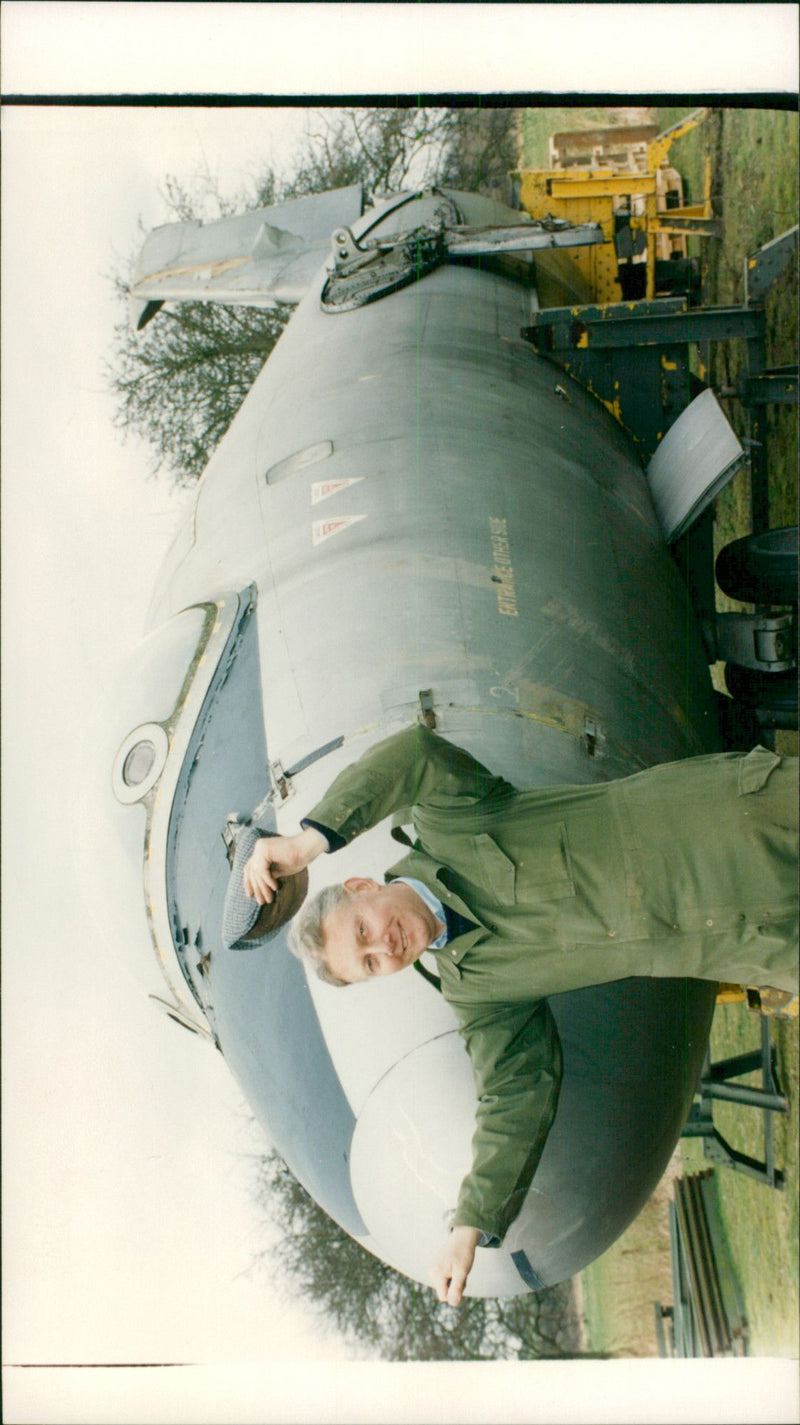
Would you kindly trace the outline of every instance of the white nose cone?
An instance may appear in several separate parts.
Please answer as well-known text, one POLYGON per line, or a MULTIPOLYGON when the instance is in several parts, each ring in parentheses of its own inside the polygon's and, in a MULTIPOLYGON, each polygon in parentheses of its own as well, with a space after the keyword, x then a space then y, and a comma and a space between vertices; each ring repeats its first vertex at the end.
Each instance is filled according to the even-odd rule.
MULTIPOLYGON (((431 1264, 447 1237, 451 1212, 456 1205, 460 1183, 470 1165, 475 1109, 475 1091, 466 1048, 453 1030, 419 1047, 391 1068, 373 1089, 359 1115, 351 1147, 351 1182, 360 1213, 381 1256, 401 1272, 430 1286, 431 1264)), ((473 1296, 505 1296, 521 1294, 528 1290, 508 1253, 501 1249, 478 1249, 466 1293, 473 1296)))

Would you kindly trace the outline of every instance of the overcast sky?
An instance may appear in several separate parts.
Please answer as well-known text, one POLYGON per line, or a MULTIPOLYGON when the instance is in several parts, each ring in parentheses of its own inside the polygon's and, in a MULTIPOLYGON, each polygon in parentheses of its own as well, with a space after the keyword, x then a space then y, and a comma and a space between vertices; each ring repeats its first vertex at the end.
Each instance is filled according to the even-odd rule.
POLYGON ((6 1103, 25 1100, 26 1114, 8 1126, 8 1146, 17 1167, 5 1180, 5 1211, 16 1226, 7 1243, 6 1284, 15 1306, 5 1317, 5 1360, 50 1362, 249 1359, 330 1351, 300 1313, 277 1307, 267 1284, 242 1278, 260 1242, 242 1153, 252 1148, 235 1087, 219 1055, 158 1016, 143 995, 134 997, 123 969, 148 947, 128 944, 111 895, 97 889, 99 914, 77 894, 89 883, 84 845, 92 845, 96 875, 103 879, 102 849, 76 814, 93 812, 75 784, 91 777, 92 734, 119 659, 141 638, 146 603, 182 503, 146 476, 146 452, 135 442, 122 447, 101 370, 116 312, 107 275, 116 259, 135 245, 139 216, 148 227, 167 218, 157 190, 165 171, 189 175, 206 161, 224 182, 239 179, 250 161, 284 146, 302 115, 196 112, 10 109, 4 117, 4 202, 13 219, 4 223, 4 443, 6 547, 5 651, 4 776, 6 804, 5 990, 15 1015, 5 1024, 6 1103))
MULTIPOLYGON (((236 1374, 185 1392, 169 1419, 397 1419, 397 1394, 370 1365, 339 1366, 332 1391, 324 1362, 342 1357, 341 1343, 320 1333, 302 1305, 283 1302, 268 1278, 243 1275, 268 1238, 253 1206, 247 1155, 259 1147, 221 1057, 156 1015, 127 969, 141 951, 118 922, 102 861, 82 797, 99 713, 120 661, 139 639, 154 577, 181 510, 174 497, 146 477, 148 455, 137 443, 121 444, 101 372, 116 312, 106 274, 136 243, 138 228, 166 220, 157 189, 166 172, 186 176, 207 165, 225 187, 237 187, 259 163, 287 157, 304 124, 303 110, 8 108, 3 114, 4 972, 4 1362, 47 1366, 102 1362, 238 1363, 236 1374), (248 1369, 271 1362, 269 1394, 249 1383, 248 1369), (366 1407, 359 1417, 348 1393, 355 1371, 366 1407)), ((574 86, 578 69, 564 70, 564 31, 518 31, 541 7, 258 6, 9 4, 3 6, 4 92, 208 90, 301 93, 334 85, 341 93, 574 86), (457 8, 462 31, 483 10, 484 41, 470 31, 462 58, 452 30, 457 8), (413 44, 428 19, 443 27, 430 42, 413 44), (538 61, 519 68, 521 41, 538 61), (160 20, 166 27, 163 43, 149 28, 160 20), (192 66, 192 13, 198 64, 192 66)), ((6 1395, 6 1420, 160 1420, 167 1371, 150 1383, 144 1406, 102 1374, 12 1372, 6 1395)), ((754 15, 748 71, 728 87, 738 88, 774 73, 771 89, 797 86, 792 31, 773 43, 793 6, 657 6, 679 12, 683 34, 712 11, 721 50, 748 7, 754 15)), ((543 1414, 529 1416, 530 1385, 504 1385, 505 1418, 553 1419, 569 1392, 552 1371, 536 1385, 543 1414)), ((487 1369, 470 1376, 470 1404, 457 1406, 448 1384, 435 1398, 437 1419, 492 1419, 487 1369)), ((713 87, 693 67, 709 48, 703 42, 682 46, 664 88, 713 87)), ((568 29, 592 59, 583 88, 613 86, 613 72, 596 70, 602 36, 587 46, 589 13, 568 29)), ((432 1387, 412 1386, 407 1419, 425 1419, 432 1387)), ((641 7, 587 7, 615 24, 641 7)), ((601 1419, 592 1389, 586 1407, 558 1419, 601 1419)), ((740 1418, 788 1419, 774 1394, 765 1415, 740 1418)))

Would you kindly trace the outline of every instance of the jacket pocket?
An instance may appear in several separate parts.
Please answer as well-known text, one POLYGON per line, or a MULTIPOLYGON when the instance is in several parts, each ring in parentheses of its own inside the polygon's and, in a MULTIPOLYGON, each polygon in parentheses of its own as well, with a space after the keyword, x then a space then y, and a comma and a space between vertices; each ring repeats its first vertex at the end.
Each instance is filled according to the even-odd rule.
POLYGON ((516 896, 518 902, 561 899, 575 895, 574 878, 566 824, 562 822, 550 827, 538 835, 517 859, 516 896))
POLYGON ((738 795, 744 795, 760 791, 765 785, 769 777, 782 760, 781 756, 761 746, 758 746, 740 760, 738 778, 738 795))
POLYGON ((505 905, 513 905, 515 901, 516 868, 512 859, 506 854, 492 837, 485 833, 478 833, 471 838, 471 846, 475 861, 476 879, 483 888, 491 892, 498 902, 505 905))
POLYGON ((558 899, 574 895, 575 891, 565 825, 561 823, 550 828, 512 856, 507 854, 489 834, 481 833, 470 838, 478 878, 482 886, 491 891, 499 903, 508 905, 530 901, 558 899))

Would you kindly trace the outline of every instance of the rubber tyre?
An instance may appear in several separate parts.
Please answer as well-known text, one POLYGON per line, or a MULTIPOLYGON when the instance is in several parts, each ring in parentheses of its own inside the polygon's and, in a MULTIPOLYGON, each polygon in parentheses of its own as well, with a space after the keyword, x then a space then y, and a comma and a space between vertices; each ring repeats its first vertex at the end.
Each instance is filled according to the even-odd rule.
POLYGON ((733 664, 727 664, 725 670, 725 682, 731 696, 746 707, 767 709, 777 713, 796 713, 798 704, 798 675, 796 669, 772 673, 749 669, 733 664))
POLYGON ((798 527, 794 526, 772 530, 759 535, 751 535, 732 542, 722 549, 716 561, 716 579, 721 589, 731 597, 747 602, 771 605, 798 605, 798 527))

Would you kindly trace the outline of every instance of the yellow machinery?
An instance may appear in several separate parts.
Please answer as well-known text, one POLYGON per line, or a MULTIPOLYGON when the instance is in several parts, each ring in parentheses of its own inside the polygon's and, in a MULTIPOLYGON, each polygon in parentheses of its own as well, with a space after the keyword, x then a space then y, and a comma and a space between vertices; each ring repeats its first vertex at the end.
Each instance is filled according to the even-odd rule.
POLYGON ((743 987, 738 985, 724 983, 719 985, 716 1003, 746 1003, 748 1008, 760 1014, 785 1019, 797 1019, 799 1003, 797 995, 793 995, 788 992, 770 988, 743 987))
POLYGON ((713 234, 710 197, 710 165, 706 162, 703 202, 684 206, 682 179, 667 160, 671 144, 702 121, 708 110, 699 109, 660 134, 655 125, 619 126, 555 134, 550 139, 550 168, 519 170, 514 176, 519 206, 537 220, 554 217, 576 224, 591 222, 602 224, 605 241, 595 246, 579 247, 564 252, 564 263, 573 268, 571 287, 593 302, 602 303, 653 297, 666 289, 672 263, 687 259, 686 236, 713 234))

